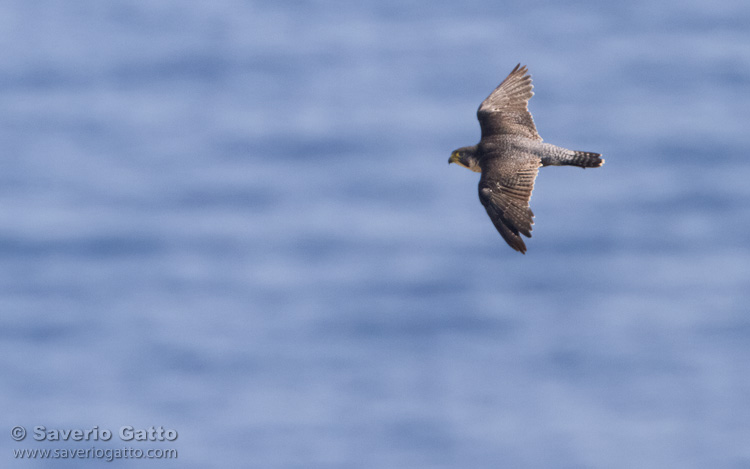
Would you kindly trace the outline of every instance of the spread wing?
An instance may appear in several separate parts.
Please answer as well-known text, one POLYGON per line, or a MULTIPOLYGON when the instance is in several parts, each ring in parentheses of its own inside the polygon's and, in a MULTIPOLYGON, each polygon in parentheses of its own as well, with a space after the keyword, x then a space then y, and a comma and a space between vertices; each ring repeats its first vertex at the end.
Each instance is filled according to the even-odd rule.
POLYGON ((498 135, 515 135, 541 141, 542 139, 537 132, 533 119, 527 107, 528 101, 533 95, 531 77, 527 72, 526 66, 521 67, 519 63, 503 82, 483 101, 478 110, 477 115, 481 127, 482 139, 498 135))
POLYGON ((529 201, 533 190, 534 182, 541 164, 539 158, 532 155, 524 155, 524 160, 513 160, 496 159, 491 162, 488 168, 483 169, 479 184, 479 197, 495 227, 508 244, 515 250, 525 253, 526 247, 520 235, 531 237, 531 233, 534 215, 529 206, 529 201))

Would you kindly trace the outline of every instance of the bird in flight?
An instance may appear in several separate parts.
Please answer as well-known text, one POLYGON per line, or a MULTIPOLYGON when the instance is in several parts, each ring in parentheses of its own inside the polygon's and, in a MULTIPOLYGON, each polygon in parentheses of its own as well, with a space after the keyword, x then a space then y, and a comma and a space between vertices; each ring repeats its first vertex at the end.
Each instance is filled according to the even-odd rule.
POLYGON ((575 151, 542 142, 528 108, 528 101, 533 95, 531 77, 527 72, 527 68, 518 64, 507 77, 480 105, 477 114, 481 129, 481 138, 478 144, 457 149, 452 152, 449 161, 481 174, 479 185, 479 197, 495 227, 506 242, 515 250, 525 254, 526 246, 520 234, 530 238, 534 216, 529 203, 539 167, 553 165, 559 166, 566 165, 584 168, 600 167, 604 162, 599 153, 575 151))

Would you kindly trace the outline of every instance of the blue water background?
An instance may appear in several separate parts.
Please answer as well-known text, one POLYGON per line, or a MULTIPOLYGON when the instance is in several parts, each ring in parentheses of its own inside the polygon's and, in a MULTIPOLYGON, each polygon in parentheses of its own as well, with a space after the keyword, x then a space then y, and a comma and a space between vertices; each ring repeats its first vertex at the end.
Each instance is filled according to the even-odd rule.
POLYGON ((8 0, 0 5, 0 410, 1 467, 508 468, 750 467, 750 3, 744 0, 593 1, 266 1, 8 0), (531 199, 537 222, 525 256, 512 251, 497 234, 477 198, 477 175, 447 162, 450 150, 479 140, 476 107, 519 61, 529 66, 536 88, 530 107, 545 142, 605 154, 602 169, 543 168, 531 199), (34 426, 67 429, 164 426, 180 432, 176 442, 37 442, 30 435, 34 426), (177 448, 177 461, 15 460, 13 448, 88 448, 177 448), (24 425, 30 434, 20 444, 9 437, 14 425, 24 425))

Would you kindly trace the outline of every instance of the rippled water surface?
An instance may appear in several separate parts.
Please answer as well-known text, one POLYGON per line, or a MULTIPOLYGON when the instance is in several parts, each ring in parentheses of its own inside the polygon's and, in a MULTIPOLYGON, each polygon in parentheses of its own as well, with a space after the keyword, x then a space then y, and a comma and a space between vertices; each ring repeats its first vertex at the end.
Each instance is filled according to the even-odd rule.
POLYGON ((750 99, 750 3, 730 0, 646 2, 340 1, 10 1, 0 6, 0 142, 0 400, 3 409, 0 466, 25 468, 80 467, 81 460, 16 460, 13 449, 176 448, 177 461, 116 460, 112 467, 403 468, 592 467, 750 467, 750 160, 747 155, 750 99), (544 168, 531 199, 537 222, 525 257, 509 249, 497 234, 477 198, 477 174, 446 163, 451 150, 479 140, 476 107, 519 61, 529 66, 536 88, 530 106, 540 133, 549 143, 605 154, 602 169, 544 168), (115 435, 110 441, 35 442, 33 427, 63 429, 109 428, 115 435), (125 426, 174 428, 180 436, 173 442, 122 442, 117 431, 125 426), (13 442, 8 433, 19 424, 29 431, 24 442, 13 442))

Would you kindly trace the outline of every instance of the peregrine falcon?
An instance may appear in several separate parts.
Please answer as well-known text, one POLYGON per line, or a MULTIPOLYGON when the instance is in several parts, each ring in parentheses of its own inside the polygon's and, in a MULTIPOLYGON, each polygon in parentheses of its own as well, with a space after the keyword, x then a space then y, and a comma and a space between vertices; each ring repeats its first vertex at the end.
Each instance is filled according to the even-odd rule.
POLYGON ((530 238, 534 216, 529 206, 529 202, 539 167, 553 165, 567 165, 585 168, 599 167, 605 162, 598 153, 575 151, 542 142, 527 106, 529 100, 533 95, 531 77, 527 72, 527 68, 518 64, 507 77, 480 105, 477 114, 481 129, 481 139, 477 145, 463 147, 453 151, 448 161, 482 174, 479 183, 479 197, 495 227, 510 247, 525 254, 526 247, 520 234, 530 238))

